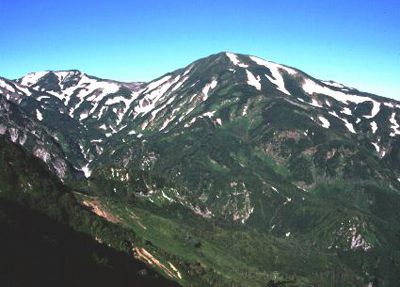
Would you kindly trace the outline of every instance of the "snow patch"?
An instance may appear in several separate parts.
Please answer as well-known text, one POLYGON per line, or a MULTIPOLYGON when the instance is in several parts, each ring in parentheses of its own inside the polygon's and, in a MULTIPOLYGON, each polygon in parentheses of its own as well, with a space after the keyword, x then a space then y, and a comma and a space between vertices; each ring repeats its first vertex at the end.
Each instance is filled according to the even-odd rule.
POLYGON ((257 90, 261 91, 261 85, 260 80, 261 80, 260 76, 255 77, 250 71, 246 70, 247 78, 247 84, 252 86, 256 88, 257 90))
POLYGON ((226 53, 226 55, 234 65, 244 68, 248 68, 248 65, 241 63, 237 56, 238 55, 236 55, 232 53, 226 53))
POLYGON ((372 142, 372 144, 375 148, 378 154, 380 152, 380 148, 378 144, 374 142, 372 142))
POLYGON ((185 83, 188 78, 187 76, 185 77, 176 84, 175 85, 171 90, 171 92, 173 92, 177 90, 185 83))
POLYGON ((363 96, 359 96, 352 94, 347 94, 342 91, 333 90, 326 86, 323 86, 310 79, 304 79, 304 82, 302 86, 303 90, 310 95, 314 94, 322 94, 327 95, 337 100, 346 104, 350 102, 358 104, 368 101, 372 102, 373 106, 371 111, 371 115, 364 117, 367 118, 372 118, 376 116, 380 109, 380 103, 368 97, 363 96))
POLYGON ((354 129, 353 124, 348 122, 347 119, 342 119, 344 122, 347 129, 352 133, 356 133, 354 129))
POLYGON ((321 81, 325 84, 333 87, 340 88, 344 88, 345 86, 341 84, 337 83, 333 81, 321 81))
POLYGON ((47 71, 41 71, 39 72, 35 72, 29 73, 21 79, 20 84, 24 86, 30 86, 33 84, 37 83, 38 80, 48 73, 47 71))
POLYGON ((347 107, 346 107, 340 112, 348 115, 352 115, 352 114, 351 110, 347 107))
POLYGON ((397 135, 400 135, 399 127, 400 127, 395 118, 396 116, 395 112, 394 111, 391 115, 390 121, 392 125, 391 128, 393 130, 390 134, 391 137, 393 137, 397 135))
POLYGON ((149 85, 148 84, 145 91, 149 91, 153 90, 158 87, 162 84, 168 81, 171 77, 171 75, 167 75, 169 76, 166 76, 156 81, 151 82, 149 85))
POLYGON ((272 75, 272 77, 271 77, 266 74, 265 75, 271 83, 275 84, 279 90, 288 95, 292 95, 286 90, 284 80, 280 71, 281 70, 283 70, 292 75, 296 74, 296 71, 278 64, 264 60, 260 58, 252 56, 249 58, 257 64, 261 66, 267 67, 270 71, 272 75))
POLYGON ((163 198, 167 199, 169 202, 174 202, 174 200, 170 197, 165 194, 163 190, 161 190, 161 191, 163 198))
POLYGON ((375 134, 378 128, 376 122, 374 121, 372 121, 371 124, 372 133, 375 134))
POLYGON ((92 172, 91 171, 89 168, 89 164, 87 164, 81 168, 81 171, 84 172, 84 176, 87 178, 89 178, 90 177, 92 172))
POLYGON ((39 121, 42 121, 43 120, 43 116, 41 112, 37 109, 36 110, 36 116, 39 121))
POLYGON ((372 101, 373 105, 371 112, 371 115, 367 116, 364 116, 364 118, 369 119, 373 118, 379 113, 380 109, 381 103, 375 102, 377 101, 372 101))
POLYGON ((174 84, 180 80, 180 76, 175 77, 173 80, 169 81, 172 76, 167 76, 155 82, 149 84, 145 91, 150 91, 149 93, 145 94, 145 96, 139 101, 139 105, 135 105, 134 112, 135 116, 139 114, 146 114, 154 109, 156 104, 165 97, 166 93, 170 88, 171 86, 176 85, 174 84))
POLYGON ((10 85, 4 81, 5 80, 0 79, 0 87, 9 91, 14 92, 15 92, 15 89, 10 85))
POLYGON ((89 114, 89 111, 84 111, 86 112, 81 113, 79 117, 80 122, 81 121, 87 118, 88 118, 89 114))
POLYGON ((43 99, 49 99, 52 97, 46 96, 41 96, 35 99, 38 101, 41 101, 43 99))
POLYGON ((207 112, 202 115, 203 117, 207 117, 212 118, 214 116, 215 112, 216 111, 211 111, 213 112, 207 112))
POLYGON ((204 96, 203 102, 207 100, 209 91, 210 91, 216 87, 218 82, 216 80, 212 80, 210 83, 206 84, 204 88, 203 87, 202 92, 204 96))
POLYGON ((243 109, 242 116, 243 116, 247 115, 248 105, 245 105, 243 109))
POLYGON ((322 116, 320 116, 318 117, 321 122, 322 122, 322 127, 327 128, 331 127, 330 126, 330 123, 327 119, 322 116))
POLYGON ((323 107, 323 106, 319 104, 317 100, 313 98, 311 104, 312 106, 319 107, 319 108, 323 107))
POLYGON ((335 111, 332 111, 328 112, 328 113, 336 117, 344 122, 347 129, 352 133, 356 133, 352 124, 348 122, 348 120, 344 118, 342 118, 338 115, 337 114, 335 111))
POLYGON ((388 107, 394 108, 395 107, 393 103, 388 102, 384 102, 383 104, 388 107))
POLYGON ((12 127, 13 128, 11 128, 8 130, 10 135, 11 141, 15 143, 18 140, 19 134, 17 129, 12 127))

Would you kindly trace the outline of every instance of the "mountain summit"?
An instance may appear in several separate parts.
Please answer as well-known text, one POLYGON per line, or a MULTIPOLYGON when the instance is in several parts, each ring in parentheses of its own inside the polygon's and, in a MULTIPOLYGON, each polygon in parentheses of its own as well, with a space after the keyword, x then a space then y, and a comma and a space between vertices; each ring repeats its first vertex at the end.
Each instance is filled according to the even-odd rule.
POLYGON ((78 71, 51 71, 31 73, 14 81, 0 78, 0 135, 41 160, 65 185, 77 191, 76 198, 85 206, 117 225, 137 233, 165 263, 158 265, 143 249, 149 246, 135 246, 136 257, 157 266, 157 270, 183 285, 254 286, 346 286, 394 286, 399 279, 400 255, 395 251, 400 242, 400 218, 397 211, 400 206, 400 123, 400 102, 360 91, 335 82, 318 80, 297 69, 252 56, 223 52, 199 60, 147 83, 137 82, 125 83, 97 78, 78 71))

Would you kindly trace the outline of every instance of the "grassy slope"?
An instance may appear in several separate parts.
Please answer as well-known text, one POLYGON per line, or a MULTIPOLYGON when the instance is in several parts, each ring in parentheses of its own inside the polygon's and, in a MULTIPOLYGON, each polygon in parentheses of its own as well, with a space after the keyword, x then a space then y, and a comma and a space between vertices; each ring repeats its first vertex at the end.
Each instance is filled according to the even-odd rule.
POLYGON ((125 230, 98 217, 80 205, 75 199, 72 193, 54 176, 49 173, 43 163, 37 159, 28 155, 20 148, 0 137, 0 224, 2 232, 0 247, 2 256, 0 258, 1 273, 0 280, 1 286, 85 286, 89 285, 100 286, 109 286, 114 283, 118 286, 177 286, 177 284, 163 278, 140 261, 133 259, 131 248, 137 238, 134 232, 125 230), (100 236, 105 244, 101 244, 94 240, 95 236, 100 236), (137 273, 141 270, 147 275, 142 276, 137 273))
MULTIPOLYGON (((283 286, 330 286, 336 276, 335 283, 344 286, 361 286, 360 279, 354 276, 349 268, 341 264, 333 252, 323 252, 309 243, 294 238, 282 239, 246 227, 228 226, 219 225, 215 222, 190 215, 190 213, 176 206, 157 208, 139 200, 134 204, 128 205, 123 201, 102 198, 101 201, 108 210, 122 219, 122 226, 132 230, 148 242, 144 246, 149 250, 164 250, 164 254, 158 254, 166 260, 172 260, 181 272, 184 279, 181 284, 188 286, 202 286, 206 285, 225 286, 264 286, 268 282, 288 282, 283 286)), ((87 196, 77 195, 83 198, 87 196)))

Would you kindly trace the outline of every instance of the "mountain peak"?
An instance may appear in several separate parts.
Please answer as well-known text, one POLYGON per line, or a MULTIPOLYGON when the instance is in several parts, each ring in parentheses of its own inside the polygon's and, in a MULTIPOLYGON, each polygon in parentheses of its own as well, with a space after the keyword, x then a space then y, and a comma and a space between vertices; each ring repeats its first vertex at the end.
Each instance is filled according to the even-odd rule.
POLYGON ((15 81, 24 86, 30 86, 34 85, 41 79, 47 76, 52 75, 56 75, 59 79, 61 81, 65 78, 70 76, 72 75, 77 76, 81 76, 85 74, 80 71, 75 69, 70 69, 72 70, 48 70, 33 72, 31 72, 20 78, 15 81))

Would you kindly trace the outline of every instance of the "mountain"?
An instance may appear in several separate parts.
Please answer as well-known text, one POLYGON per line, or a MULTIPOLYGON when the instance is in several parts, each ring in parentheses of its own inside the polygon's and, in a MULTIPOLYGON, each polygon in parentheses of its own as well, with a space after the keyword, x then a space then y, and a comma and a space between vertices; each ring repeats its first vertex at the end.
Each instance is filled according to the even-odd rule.
MULTIPOLYGON (((63 185, 78 192, 73 194, 78 202, 106 207, 117 225, 148 242, 165 261, 172 260, 174 268, 159 270, 167 274, 178 268, 180 276, 171 277, 183 285, 253 286, 396 286, 399 279, 400 255, 396 248, 400 243, 400 217, 397 211, 400 206, 399 123, 400 102, 368 93, 331 81, 319 80, 297 69, 252 56, 223 52, 199 60, 147 83, 138 82, 126 83, 96 78, 75 70, 36 72, 16 80, 0 79, 0 134, 44 162, 49 170, 61 180, 63 185)), ((137 256, 149 264, 148 257, 137 256)))

